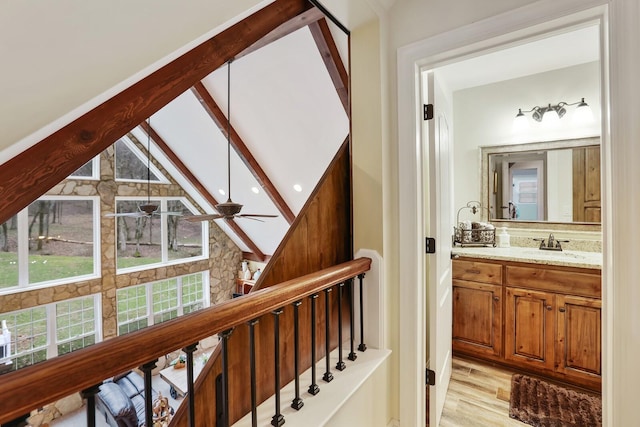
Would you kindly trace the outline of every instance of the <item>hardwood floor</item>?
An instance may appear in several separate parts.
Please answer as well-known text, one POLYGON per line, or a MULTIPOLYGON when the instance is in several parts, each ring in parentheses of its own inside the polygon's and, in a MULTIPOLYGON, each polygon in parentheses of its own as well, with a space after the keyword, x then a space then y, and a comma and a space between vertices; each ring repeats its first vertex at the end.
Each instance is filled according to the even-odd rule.
POLYGON ((494 367, 489 365, 456 356, 453 360, 452 375, 441 420, 440 427, 488 427, 527 426, 527 424, 511 419, 508 414, 511 379, 513 372, 503 368, 494 367))

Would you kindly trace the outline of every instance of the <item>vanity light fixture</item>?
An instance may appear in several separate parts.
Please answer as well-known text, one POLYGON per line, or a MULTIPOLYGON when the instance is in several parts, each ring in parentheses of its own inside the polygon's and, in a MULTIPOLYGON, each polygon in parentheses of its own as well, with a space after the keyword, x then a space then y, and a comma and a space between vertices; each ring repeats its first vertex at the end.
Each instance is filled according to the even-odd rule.
POLYGON ((514 130, 520 130, 528 126, 528 122, 524 113, 531 113, 531 117, 538 122, 542 122, 557 121, 563 117, 567 111, 565 107, 577 105, 574 115, 574 121, 579 121, 579 123, 584 123, 590 120, 593 120, 593 114, 589 106, 585 101, 583 97, 579 102, 569 103, 562 101, 555 105, 549 104, 543 107, 536 106, 529 110, 525 110, 519 109, 514 121, 514 130))

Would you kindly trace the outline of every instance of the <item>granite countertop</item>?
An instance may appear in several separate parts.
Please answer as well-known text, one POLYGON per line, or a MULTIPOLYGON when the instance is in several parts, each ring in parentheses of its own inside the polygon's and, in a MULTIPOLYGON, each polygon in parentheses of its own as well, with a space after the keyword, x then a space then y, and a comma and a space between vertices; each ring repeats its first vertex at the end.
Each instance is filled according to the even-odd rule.
POLYGON ((536 248, 526 247, 495 248, 493 247, 458 247, 454 246, 452 249, 452 254, 461 256, 484 259, 489 259, 540 264, 597 269, 602 269, 602 253, 598 252, 588 252, 568 250, 556 251, 541 250, 536 248))

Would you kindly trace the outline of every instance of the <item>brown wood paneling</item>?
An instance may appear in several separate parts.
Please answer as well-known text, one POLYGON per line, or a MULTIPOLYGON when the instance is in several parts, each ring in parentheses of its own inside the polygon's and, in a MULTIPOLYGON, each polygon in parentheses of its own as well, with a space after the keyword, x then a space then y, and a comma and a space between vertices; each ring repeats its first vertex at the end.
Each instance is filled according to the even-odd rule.
MULTIPOLYGON (((350 207, 351 200, 349 140, 345 141, 339 151, 264 270, 250 294, 308 273, 316 271, 352 258, 350 207)), ((229 377, 230 423, 235 422, 250 411, 249 341, 248 326, 242 325, 235 328, 229 342, 229 377)), ((300 322, 300 364, 302 372, 312 365, 310 333, 311 327, 315 327, 317 340, 315 360, 320 360, 324 356, 325 320, 325 303, 329 302, 331 322, 331 349, 337 347, 338 324, 337 319, 337 298, 338 288, 334 288, 327 298, 323 291, 316 300, 317 318, 315 324, 311 323, 309 297, 302 298, 303 304, 299 307, 300 322)), ((274 352, 273 315, 261 316, 256 331, 257 388, 258 402, 263 401, 274 394, 274 352)), ((280 317, 280 345, 281 367, 280 382, 283 386, 294 378, 293 307, 288 303, 280 317)), ((220 357, 215 352, 210 370, 202 373, 197 381, 208 384, 196 389, 196 418, 205 425, 214 425, 208 408, 215 402, 215 389, 211 385, 221 370, 220 357)), ((343 301, 343 336, 347 337, 349 325, 347 293, 345 289, 343 301)), ((176 426, 187 426, 186 411, 181 408, 173 419, 176 426)), ((318 376, 320 389, 323 371, 318 376)))
POLYGON ((600 146, 588 146, 590 147, 573 148, 573 222, 601 222, 601 183, 600 146))
POLYGON ((61 181, 78 168, 105 149, 140 123, 230 59, 268 34, 279 26, 311 8, 306 0, 277 0, 225 30, 141 80, 5 163, 0 168, 0 223, 4 222, 61 181))

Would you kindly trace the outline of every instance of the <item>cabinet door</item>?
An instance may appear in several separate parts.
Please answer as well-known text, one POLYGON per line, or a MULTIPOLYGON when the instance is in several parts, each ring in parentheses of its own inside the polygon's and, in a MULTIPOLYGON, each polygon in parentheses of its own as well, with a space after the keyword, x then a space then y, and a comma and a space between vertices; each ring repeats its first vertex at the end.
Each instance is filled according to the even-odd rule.
POLYGON ((586 379, 600 379, 601 375, 601 301, 596 299, 573 296, 557 295, 557 302, 557 333, 558 351, 556 365, 556 370, 570 376, 586 379))
POLYGON ((502 286, 458 280, 453 280, 453 349, 469 354, 478 355, 500 356, 502 349, 502 286))
POLYGON ((505 359, 525 367, 534 367, 535 369, 554 370, 554 346, 555 332, 554 328, 555 314, 554 310, 555 302, 555 295, 545 292, 506 287, 505 328, 505 359))

